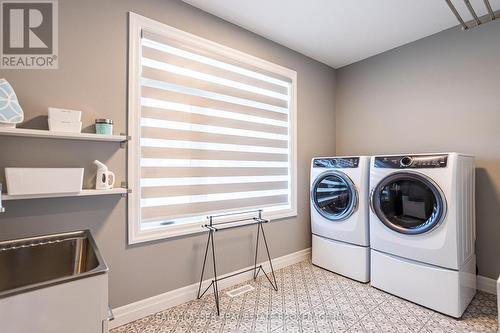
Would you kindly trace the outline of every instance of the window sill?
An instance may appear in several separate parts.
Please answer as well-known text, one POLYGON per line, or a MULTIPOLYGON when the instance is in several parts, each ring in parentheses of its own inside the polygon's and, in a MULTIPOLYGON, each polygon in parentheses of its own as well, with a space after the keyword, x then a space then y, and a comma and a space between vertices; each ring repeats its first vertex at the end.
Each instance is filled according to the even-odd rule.
MULTIPOLYGON (((191 235, 201 234, 206 232, 206 229, 202 228, 203 225, 207 223, 207 220, 199 220, 199 221, 180 225, 160 226, 139 231, 136 235, 130 235, 128 244, 135 244, 164 239, 176 238, 191 235)), ((271 220, 271 221, 292 218, 297 216, 297 212, 296 209, 288 209, 290 210, 265 213, 263 213, 263 218, 271 220)), ((244 224, 245 222, 240 223, 244 224)))

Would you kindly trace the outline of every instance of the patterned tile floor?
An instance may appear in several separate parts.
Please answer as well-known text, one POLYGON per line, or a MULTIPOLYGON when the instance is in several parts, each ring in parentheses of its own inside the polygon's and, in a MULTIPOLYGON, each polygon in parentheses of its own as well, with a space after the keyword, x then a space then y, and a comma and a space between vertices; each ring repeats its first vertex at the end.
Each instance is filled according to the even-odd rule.
POLYGON ((217 332, 384 332, 495 332, 497 328, 497 309, 495 296, 481 292, 477 294, 461 319, 457 320, 385 293, 369 286, 329 272, 312 265, 308 260, 276 271, 279 288, 278 293, 273 290, 264 276, 248 283, 256 289, 233 299, 221 291, 221 316, 217 317, 215 313, 213 295, 206 295, 200 300, 193 301, 158 313, 117 328, 111 333, 217 332))

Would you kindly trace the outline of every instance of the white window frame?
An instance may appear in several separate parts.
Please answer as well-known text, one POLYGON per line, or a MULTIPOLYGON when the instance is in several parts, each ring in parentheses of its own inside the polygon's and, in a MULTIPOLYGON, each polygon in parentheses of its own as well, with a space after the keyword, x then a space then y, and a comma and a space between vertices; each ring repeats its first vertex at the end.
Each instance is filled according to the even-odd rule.
POLYGON ((273 212, 264 212, 263 217, 273 220, 293 217, 297 215, 297 101, 297 72, 236 50, 191 34, 129 11, 129 34, 128 103, 128 134, 130 138, 128 145, 128 185, 131 191, 128 196, 128 243, 131 244, 203 232, 200 223, 194 223, 173 225, 147 230, 141 229, 140 184, 141 169, 140 164, 140 139, 141 127, 140 123, 141 103, 141 87, 140 83, 141 73, 141 35, 143 30, 149 31, 169 37, 174 37, 178 39, 183 39, 194 45, 199 44, 206 49, 212 49, 221 54, 291 79, 291 94, 289 110, 289 152, 290 162, 289 166, 290 182, 290 209, 273 212))

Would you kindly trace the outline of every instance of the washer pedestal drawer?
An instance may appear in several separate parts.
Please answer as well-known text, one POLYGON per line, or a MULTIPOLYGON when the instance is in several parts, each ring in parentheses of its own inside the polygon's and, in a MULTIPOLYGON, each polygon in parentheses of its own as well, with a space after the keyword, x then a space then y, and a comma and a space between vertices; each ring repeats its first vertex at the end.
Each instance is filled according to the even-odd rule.
POLYGON ((313 234, 312 239, 312 262, 313 264, 328 270, 358 281, 363 282, 367 282, 370 280, 369 263, 370 252, 368 247, 354 245, 321 237, 313 234))
POLYGON ((371 250, 371 285, 387 292, 437 311, 457 318, 461 317, 476 292, 476 277, 475 273, 476 259, 473 255, 463 266, 461 270, 457 271, 438 267, 399 257, 371 250))

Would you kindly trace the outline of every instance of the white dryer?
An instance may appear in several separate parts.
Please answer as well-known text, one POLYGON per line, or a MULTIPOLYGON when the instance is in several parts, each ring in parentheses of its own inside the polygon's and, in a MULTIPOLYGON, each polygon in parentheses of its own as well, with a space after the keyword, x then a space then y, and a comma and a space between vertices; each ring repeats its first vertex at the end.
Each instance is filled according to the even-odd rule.
POLYGON ((345 157, 317 158, 312 159, 310 189, 312 240, 312 263, 323 268, 362 282, 369 282, 369 240, 368 217, 369 206, 368 201, 369 157, 365 156, 345 157))
POLYGON ((371 158, 370 181, 370 206, 371 280, 372 286, 454 317, 460 317, 475 294, 476 275, 475 238, 475 179, 474 156, 454 153, 430 154, 375 156, 371 158))

